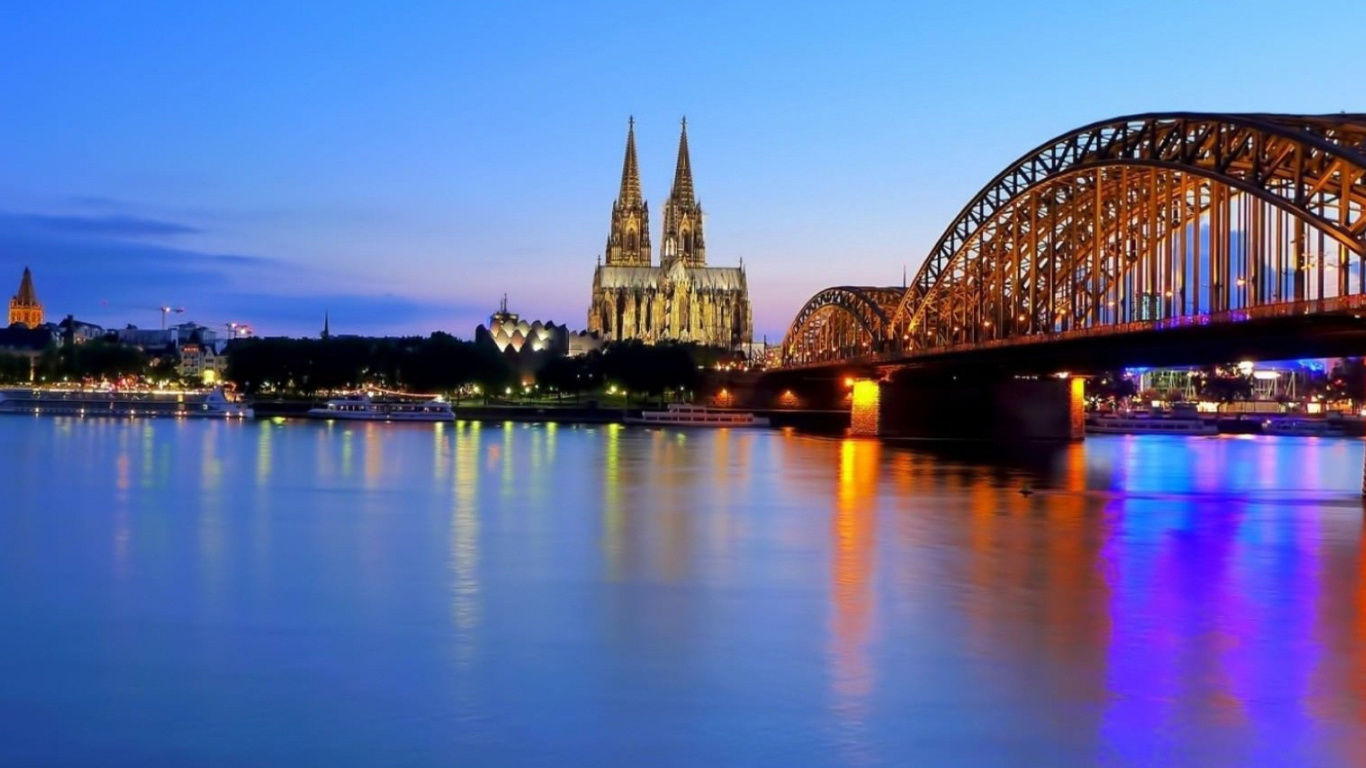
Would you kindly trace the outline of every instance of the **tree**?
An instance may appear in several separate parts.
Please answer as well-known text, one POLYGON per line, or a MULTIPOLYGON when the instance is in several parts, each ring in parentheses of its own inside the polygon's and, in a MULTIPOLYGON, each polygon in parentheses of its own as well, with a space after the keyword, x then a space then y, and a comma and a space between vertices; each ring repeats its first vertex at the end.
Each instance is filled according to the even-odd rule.
POLYGON ((30 357, 6 352, 0 352, 0 383, 9 384, 27 383, 30 379, 31 372, 35 363, 30 357))
POLYGON ((1134 380, 1124 375, 1122 371, 1112 371, 1087 381, 1086 386, 1089 393, 1099 398, 1116 401, 1131 398, 1138 394, 1138 386, 1134 380))
POLYGON ((511 375, 506 363, 493 347, 462 341, 442 332, 427 337, 387 338, 298 339, 278 338, 234 340, 228 347, 227 378, 247 393, 277 392, 288 395, 314 396, 318 392, 376 387, 426 393, 447 393, 472 383, 482 384, 486 390, 505 387, 511 375))
POLYGON ((1246 400, 1251 398, 1253 387, 1252 376, 1241 373, 1236 367, 1212 366, 1203 367, 1199 389, 1201 396, 1207 399, 1225 403, 1240 399, 1246 400))

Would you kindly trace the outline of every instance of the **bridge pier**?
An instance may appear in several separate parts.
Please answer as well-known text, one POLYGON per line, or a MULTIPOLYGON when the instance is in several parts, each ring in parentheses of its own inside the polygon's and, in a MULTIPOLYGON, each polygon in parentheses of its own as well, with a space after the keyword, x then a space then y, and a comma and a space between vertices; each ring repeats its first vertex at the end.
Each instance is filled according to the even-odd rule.
POLYGON ((946 377, 884 380, 858 379, 852 383, 850 434, 856 436, 994 440, 1003 441, 1079 441, 1084 439, 1084 379, 1078 377, 1014 378, 980 381, 946 377))
POLYGON ((851 404, 850 435, 863 436, 875 437, 881 435, 881 398, 883 382, 872 379, 855 379, 852 385, 851 404))

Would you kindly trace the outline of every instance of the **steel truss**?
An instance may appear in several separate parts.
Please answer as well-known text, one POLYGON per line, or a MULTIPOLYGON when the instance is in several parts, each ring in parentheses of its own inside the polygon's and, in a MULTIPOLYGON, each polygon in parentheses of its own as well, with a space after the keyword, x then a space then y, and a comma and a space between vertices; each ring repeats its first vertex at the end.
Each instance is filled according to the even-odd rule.
POLYGON ((940 239, 907 289, 875 289, 899 294, 890 310, 884 300, 867 301, 883 311, 876 317, 849 294, 873 289, 832 288, 815 295, 796 317, 784 342, 785 365, 908 357, 976 346, 1039 342, 1080 333, 1123 332, 1179 324, 1215 322, 1285 310, 1306 311, 1366 295, 1366 116, 1221 115, 1181 113, 1130 117, 1090 125, 1042 145, 1007 168, 967 204, 940 239))

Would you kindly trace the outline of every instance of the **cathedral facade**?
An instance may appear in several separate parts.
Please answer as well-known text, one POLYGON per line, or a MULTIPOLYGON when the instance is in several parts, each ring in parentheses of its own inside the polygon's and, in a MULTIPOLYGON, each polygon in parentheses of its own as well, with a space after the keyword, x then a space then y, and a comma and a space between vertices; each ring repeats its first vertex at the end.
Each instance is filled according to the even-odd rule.
POLYGON ((733 349, 749 343, 752 336, 752 318, 743 263, 738 267, 707 267, 702 209, 695 196, 684 120, 672 189, 664 207, 664 219, 658 267, 653 262, 648 205, 642 197, 634 135, 634 120, 630 120, 619 195, 612 208, 611 225, 604 260, 595 268, 587 329, 600 333, 605 340, 639 339, 648 343, 670 339, 733 349))
POLYGON ((8 325, 21 325, 32 330, 43 324, 44 318, 43 306, 38 299, 34 289, 30 270, 26 267, 23 272, 20 285, 17 294, 13 296, 9 303, 8 312, 8 325))

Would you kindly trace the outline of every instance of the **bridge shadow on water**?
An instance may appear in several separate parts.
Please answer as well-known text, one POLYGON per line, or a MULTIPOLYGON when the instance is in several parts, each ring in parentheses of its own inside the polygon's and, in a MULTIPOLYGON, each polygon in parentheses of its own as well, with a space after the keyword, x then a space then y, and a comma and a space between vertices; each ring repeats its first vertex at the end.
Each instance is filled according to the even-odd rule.
POLYGON ((900 475, 910 466, 922 491, 932 493, 944 487, 966 484, 1022 496, 1082 496, 1099 503, 1118 501, 1151 504, 1247 504, 1366 510, 1360 487, 1365 446, 1357 439, 1226 436, 1204 438, 1115 436, 1089 439, 1083 442, 958 440, 899 438, 852 438, 842 431, 807 431, 803 435, 874 443, 883 475, 900 475))
MULTIPOLYGON (((1078 484, 1075 472, 1078 462, 1084 459, 1084 445, 1052 441, 1026 442, 1005 442, 978 440, 885 439, 880 440, 889 458, 906 451, 930 460, 945 475, 971 470, 995 487, 1018 488, 1025 493, 1048 489, 1085 490, 1091 483, 1078 484)), ((1104 477, 1092 479, 1104 482, 1104 477)))

